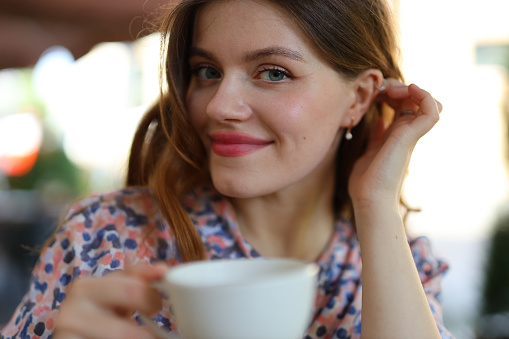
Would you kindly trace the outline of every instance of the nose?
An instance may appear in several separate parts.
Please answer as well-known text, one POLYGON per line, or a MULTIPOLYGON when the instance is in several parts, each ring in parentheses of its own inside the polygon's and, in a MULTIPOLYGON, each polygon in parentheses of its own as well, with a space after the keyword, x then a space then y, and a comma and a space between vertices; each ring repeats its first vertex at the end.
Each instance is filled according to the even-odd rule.
POLYGON ((207 115, 211 118, 221 122, 239 122, 247 120, 253 114, 250 106, 247 102, 248 89, 246 84, 240 79, 232 76, 228 78, 223 76, 223 78, 216 88, 216 90, 208 104, 206 110, 207 115))

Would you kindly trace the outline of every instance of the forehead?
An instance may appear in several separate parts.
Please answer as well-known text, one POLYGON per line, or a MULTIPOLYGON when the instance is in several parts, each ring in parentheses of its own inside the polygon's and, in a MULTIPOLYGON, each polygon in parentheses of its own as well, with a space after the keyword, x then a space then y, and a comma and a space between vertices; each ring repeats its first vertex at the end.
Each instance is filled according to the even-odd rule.
POLYGON ((262 48, 266 45, 283 45, 297 47, 301 50, 308 50, 312 54, 314 47, 309 42, 307 37, 301 29, 292 19, 289 14, 277 6, 267 1, 241 0, 218 0, 208 2, 198 9, 195 19, 193 34, 193 45, 208 45, 216 48, 219 41, 222 47, 228 46, 239 45, 254 49, 262 48))
POLYGON ((244 22, 247 25, 253 24, 254 21, 262 19, 266 22, 273 20, 280 21, 284 21, 284 18, 289 15, 283 9, 268 1, 264 0, 210 0, 200 5, 197 12, 196 21, 202 21, 206 26, 214 21, 218 17, 224 15, 231 18, 237 18, 244 22))

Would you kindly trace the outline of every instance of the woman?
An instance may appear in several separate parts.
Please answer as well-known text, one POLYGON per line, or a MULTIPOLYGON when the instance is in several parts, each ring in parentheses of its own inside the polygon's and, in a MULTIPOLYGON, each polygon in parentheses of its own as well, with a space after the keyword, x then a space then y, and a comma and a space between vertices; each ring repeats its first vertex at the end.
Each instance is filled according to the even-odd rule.
POLYGON ((133 321, 141 313, 155 313, 158 325, 177 331, 178 327, 167 303, 149 285, 163 276, 167 267, 194 260, 233 259, 244 257, 289 257, 316 262, 320 267, 318 294, 313 320, 303 338, 360 338, 408 338, 451 338, 441 322, 440 281, 447 265, 431 256, 426 238, 408 240, 400 212, 400 190, 414 144, 438 121, 441 105, 427 92, 414 85, 405 86, 395 59, 396 47, 390 16, 382 0, 348 1, 333 0, 225 1, 185 0, 163 22, 166 88, 159 106, 146 114, 133 141, 126 189, 86 199, 73 208, 36 266, 31 288, 1 337, 60 338, 151 338, 151 334, 133 321))

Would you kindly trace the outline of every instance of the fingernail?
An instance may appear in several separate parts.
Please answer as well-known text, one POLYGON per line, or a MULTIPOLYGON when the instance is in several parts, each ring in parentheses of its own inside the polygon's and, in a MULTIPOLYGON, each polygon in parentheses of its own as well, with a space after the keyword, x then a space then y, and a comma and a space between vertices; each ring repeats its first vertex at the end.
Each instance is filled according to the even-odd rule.
POLYGON ((414 111, 410 110, 407 110, 403 111, 399 114, 400 116, 411 115, 415 113, 414 111))

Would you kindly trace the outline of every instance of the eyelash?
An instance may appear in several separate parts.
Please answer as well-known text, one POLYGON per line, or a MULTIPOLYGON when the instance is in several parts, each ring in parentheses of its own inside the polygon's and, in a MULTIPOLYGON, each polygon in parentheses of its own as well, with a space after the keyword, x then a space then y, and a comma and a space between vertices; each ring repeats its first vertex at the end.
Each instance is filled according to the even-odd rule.
POLYGON ((261 74, 268 71, 276 71, 281 72, 284 76, 288 78, 292 78, 292 75, 288 71, 283 68, 278 67, 274 66, 267 66, 257 72, 260 74, 261 74))
POLYGON ((193 76, 199 74, 197 73, 204 69, 209 68, 216 70, 219 73, 216 68, 211 65, 207 64, 202 64, 191 68, 190 70, 190 74, 193 75, 193 76))
MULTIPOLYGON (((276 71, 280 72, 287 78, 293 78, 292 74, 283 68, 275 66, 266 66, 262 68, 264 69, 259 70, 258 73, 260 75, 265 72, 270 71, 276 71)), ((205 65, 201 65, 191 68, 190 71, 191 75, 196 75, 202 70, 206 68, 211 68, 216 69, 212 66, 207 64, 203 64, 205 65)), ((275 82, 279 82, 277 81, 272 81, 275 82)))

